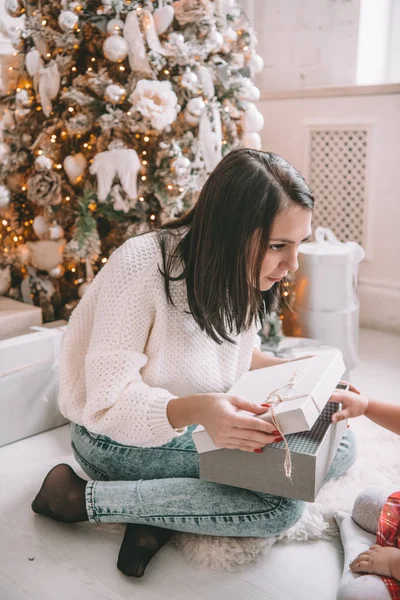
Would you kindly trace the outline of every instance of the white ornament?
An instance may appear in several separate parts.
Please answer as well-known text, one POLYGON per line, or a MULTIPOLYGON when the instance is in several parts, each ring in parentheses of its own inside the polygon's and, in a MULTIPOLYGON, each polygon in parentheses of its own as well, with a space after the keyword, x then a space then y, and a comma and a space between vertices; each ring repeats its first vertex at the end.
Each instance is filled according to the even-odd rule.
POLYGON ((43 62, 41 58, 40 54, 36 48, 32 47, 26 55, 25 60, 25 64, 28 72, 30 76, 34 76, 37 71, 43 66, 43 62))
POLYGON ((11 149, 9 145, 3 142, 0 142, 0 161, 2 160, 11 153, 11 149))
POLYGON ((254 84, 250 79, 244 78, 240 86, 237 96, 238 100, 248 101, 252 102, 260 100, 260 91, 254 84))
POLYGON ((58 240, 63 238, 65 233, 63 229, 59 224, 56 223, 49 227, 49 236, 51 240, 58 240))
POLYGON ((22 89, 17 92, 16 91, 15 98, 16 102, 20 107, 24 107, 24 108, 32 106, 31 105, 33 100, 32 95, 30 95, 27 89, 22 89))
POLYGON ((10 202, 11 196, 10 190, 4 185, 0 185, 0 209, 8 206, 10 202))
POLYGON ((21 244, 17 246, 16 251, 16 256, 18 260, 21 264, 27 264, 30 262, 31 254, 29 249, 26 244, 21 244))
POLYGON ((215 168, 222 158, 222 129, 219 109, 214 105, 212 108, 212 120, 207 110, 204 110, 201 116, 199 126, 199 137, 201 150, 207 171, 210 172, 215 168))
POLYGON ((189 100, 185 108, 184 113, 185 119, 188 124, 192 126, 198 125, 200 121, 201 116, 205 108, 205 103, 201 97, 196 97, 189 100))
POLYGON ((62 11, 59 15, 58 19, 58 23, 60 27, 64 32, 73 30, 77 27, 79 22, 79 18, 77 14, 71 11, 67 10, 68 11, 62 11))
POLYGON ((39 83, 38 87, 43 113, 48 118, 52 109, 52 105, 51 100, 55 99, 60 89, 60 74, 58 68, 57 63, 53 62, 48 66, 41 68, 39 72, 39 83))
POLYGON ((23 2, 20 0, 5 0, 5 8, 8 15, 14 18, 17 18, 21 16, 25 13, 25 8, 23 2))
POLYGON ((116 84, 111 84, 106 87, 106 88, 105 92, 107 100, 113 103, 118 103, 124 100, 126 95, 126 90, 122 87, 116 84))
POLYGON ((48 224, 44 217, 39 215, 34 218, 33 222, 32 227, 36 235, 39 239, 45 238, 47 236, 48 232, 48 224))
POLYGON ((123 61, 126 57, 128 53, 128 45, 125 39, 118 35, 112 35, 106 39, 103 44, 103 51, 106 58, 112 62, 119 62, 123 61))
POLYGON ((209 44, 211 47, 213 52, 215 53, 219 51, 222 47, 224 44, 224 39, 221 33, 216 30, 217 29, 212 29, 208 36, 207 36, 206 40, 209 44))
POLYGON ((136 10, 131 10, 126 17, 124 29, 124 39, 126 40, 128 51, 128 56, 130 67, 133 72, 139 72, 148 75, 152 75, 152 70, 149 62, 140 27, 136 10))
POLYGON ((186 175, 191 165, 190 161, 187 157, 181 156, 182 157, 178 157, 172 161, 171 166, 175 172, 178 177, 182 177, 182 176, 186 175))
POLYGON ((125 22, 120 19, 111 19, 108 23, 106 29, 108 34, 117 34, 121 33, 124 29, 125 24, 123 23, 125 22))
POLYGON ((255 132, 251 133, 246 133, 242 136, 241 141, 244 147, 259 150, 263 149, 262 148, 262 143, 261 138, 259 134, 255 132))
POLYGON ((78 288, 78 297, 81 298, 82 298, 85 293, 90 285, 91 282, 85 281, 87 282, 83 282, 78 288))
POLYGON ((49 275, 54 278, 60 278, 64 275, 65 271, 65 267, 61 264, 59 264, 57 265, 48 271, 49 275))
POLYGON ((170 44, 179 46, 185 43, 185 39, 183 34, 177 32, 173 32, 168 35, 168 41, 170 44))
POLYGON ((141 168, 141 164, 137 152, 132 149, 112 149, 96 154, 90 169, 90 173, 97 175, 98 189, 98 201, 105 202, 110 191, 115 176, 118 175, 122 187, 130 200, 136 200, 138 196, 137 191, 137 176, 141 168))
POLYGON ((198 83, 198 78, 196 74, 189 68, 187 67, 184 72, 182 76, 181 85, 184 87, 190 87, 198 83))
POLYGON ((35 165, 36 169, 40 171, 42 170, 51 169, 53 166, 53 160, 48 157, 44 155, 39 155, 35 160, 35 165))
POLYGON ((224 40, 229 43, 232 43, 236 41, 238 36, 236 32, 233 28, 229 27, 230 28, 227 28, 223 35, 224 40))
POLYGON ((83 176, 85 172, 87 165, 87 160, 85 156, 81 153, 76 153, 78 154, 68 156, 64 159, 63 164, 64 169, 71 183, 74 184, 78 183, 83 176))
POLYGON ((163 6, 159 3, 159 7, 154 11, 153 16, 155 27, 158 35, 163 34, 168 28, 171 24, 174 18, 174 10, 173 6, 169 5, 163 6))
POLYGON ((249 103, 247 108, 241 117, 240 124, 244 133, 252 133, 260 131, 264 125, 264 119, 261 113, 253 103, 249 103))
POLYGON ((62 262, 63 255, 65 244, 65 240, 56 241, 46 240, 32 242, 28 241, 26 244, 31 253, 31 264, 36 268, 42 270, 49 271, 53 269, 62 262))
POLYGON ((12 283, 11 276, 11 269, 10 265, 7 265, 4 269, 0 269, 0 296, 6 294, 10 288, 12 283))
POLYGON ((264 62, 262 58, 262 57, 255 53, 253 53, 247 62, 247 65, 250 69, 252 77, 253 76, 258 73, 261 72, 264 66, 264 62))
POLYGON ((178 103, 178 99, 169 81, 163 81, 143 79, 139 80, 133 93, 130 95, 129 100, 132 104, 132 109, 141 113, 143 117, 149 121, 151 127, 159 131, 163 130, 175 121, 179 107, 178 103))
POLYGON ((213 98, 215 91, 213 80, 212 76, 210 72, 210 69, 203 65, 199 67, 198 72, 201 86, 206 97, 209 99, 213 98))

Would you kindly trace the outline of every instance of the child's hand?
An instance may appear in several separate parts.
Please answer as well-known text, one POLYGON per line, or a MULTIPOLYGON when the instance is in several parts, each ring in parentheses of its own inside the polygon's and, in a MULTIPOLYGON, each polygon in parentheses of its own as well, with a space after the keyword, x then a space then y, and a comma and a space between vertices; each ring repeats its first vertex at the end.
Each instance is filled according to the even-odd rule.
POLYGON ((377 545, 373 545, 366 551, 357 556, 350 564, 350 570, 355 573, 369 573, 389 577, 395 577, 393 569, 394 564, 399 560, 400 553, 400 549, 392 547, 384 547, 377 545))
POLYGON ((368 397, 361 395, 359 391, 350 384, 350 391, 342 391, 338 390, 333 393, 330 399, 330 402, 342 403, 343 408, 332 416, 332 422, 337 422, 348 418, 352 418, 364 415, 368 407, 368 397))

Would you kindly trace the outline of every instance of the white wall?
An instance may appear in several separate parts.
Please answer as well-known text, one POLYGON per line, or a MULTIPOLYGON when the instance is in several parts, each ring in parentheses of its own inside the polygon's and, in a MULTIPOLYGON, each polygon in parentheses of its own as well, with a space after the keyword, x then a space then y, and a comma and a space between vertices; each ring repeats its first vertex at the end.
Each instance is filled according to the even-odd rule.
POLYGON ((258 102, 265 119, 265 126, 262 133, 263 149, 275 151, 289 160, 304 174, 307 169, 307 154, 306 149, 307 125, 311 123, 329 124, 357 123, 371 125, 371 147, 369 169, 366 249, 370 259, 362 263, 360 272, 361 320, 363 325, 400 334, 400 194, 399 177, 400 155, 400 93, 393 94, 328 97, 311 97, 279 99, 266 99, 258 102))
POLYGON ((265 68, 257 79, 260 89, 267 91, 362 84, 400 83, 400 0, 240 0, 259 38, 258 52, 265 60, 265 68))
POLYGON ((354 84, 356 80, 358 33, 360 0, 241 0, 241 3, 258 35, 259 44, 257 50, 265 62, 265 68, 257 80, 262 90, 294 89, 324 86, 354 84))

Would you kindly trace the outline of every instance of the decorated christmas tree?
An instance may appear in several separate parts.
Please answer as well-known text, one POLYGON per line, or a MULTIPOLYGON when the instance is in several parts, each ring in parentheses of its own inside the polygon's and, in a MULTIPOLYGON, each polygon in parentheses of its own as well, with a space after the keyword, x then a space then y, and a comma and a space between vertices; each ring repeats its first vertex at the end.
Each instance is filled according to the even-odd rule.
POLYGON ((259 148, 263 117, 254 105, 260 94, 252 79, 264 64, 255 51, 256 37, 236 0, 80 0, 6 0, 6 10, 14 17, 25 15, 24 29, 2 29, 12 38, 20 63, 10 71, 10 86, 1 103, 7 107, 0 126, 0 293, 42 306, 45 321, 68 317, 93 278, 111 254, 124 241, 188 210, 194 203, 205 180, 224 154, 239 146, 259 148))

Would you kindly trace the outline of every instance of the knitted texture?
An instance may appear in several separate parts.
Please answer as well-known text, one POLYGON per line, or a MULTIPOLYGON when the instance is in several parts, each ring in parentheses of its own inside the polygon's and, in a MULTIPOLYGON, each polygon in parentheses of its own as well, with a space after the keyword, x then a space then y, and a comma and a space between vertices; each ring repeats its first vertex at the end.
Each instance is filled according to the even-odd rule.
MULTIPOLYGON (((95 433, 105 435, 121 444, 147 447, 163 445, 179 434, 170 424, 167 415, 167 405, 170 399, 199 393, 226 392, 244 372, 249 370, 253 351, 257 338, 255 324, 247 331, 235 336, 236 345, 224 342, 220 346, 202 331, 188 311, 188 306, 185 281, 171 282, 171 291, 175 307, 167 302, 163 277, 159 270, 162 266, 161 252, 155 232, 129 239, 113 254, 91 284, 71 317, 62 344, 60 359, 60 386, 59 407, 65 417, 95 433)), ((175 244, 176 237, 170 236, 175 244)))

